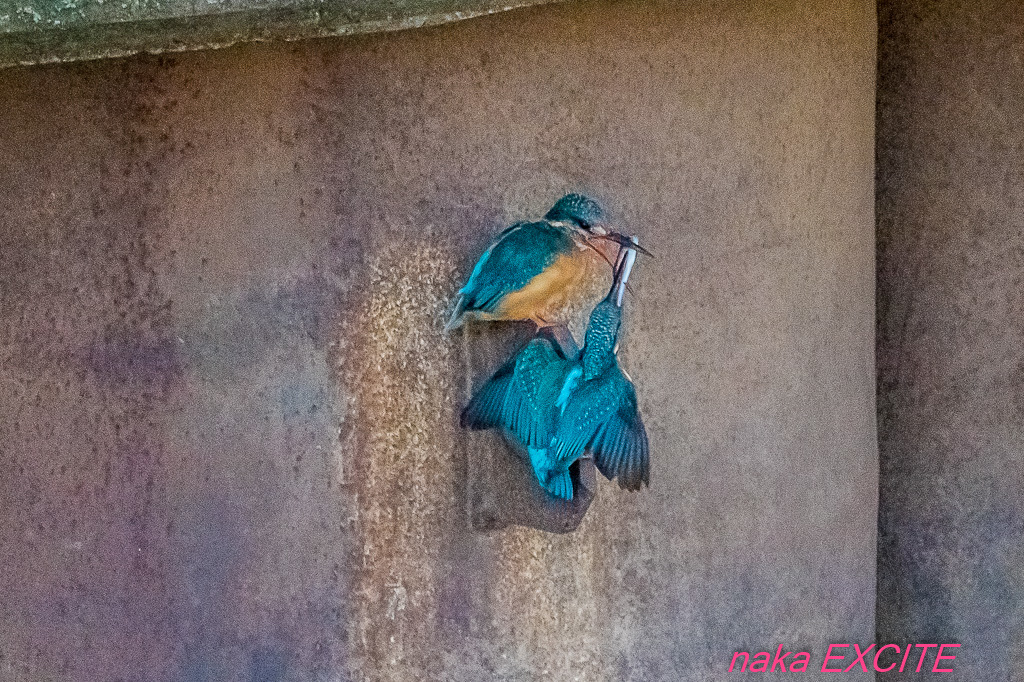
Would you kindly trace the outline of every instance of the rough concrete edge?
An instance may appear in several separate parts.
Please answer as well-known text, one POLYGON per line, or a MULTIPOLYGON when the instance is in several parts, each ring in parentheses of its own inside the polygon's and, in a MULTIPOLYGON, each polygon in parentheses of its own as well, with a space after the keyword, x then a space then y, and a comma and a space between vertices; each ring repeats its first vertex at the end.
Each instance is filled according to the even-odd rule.
POLYGON ((0 37, 0 68, 123 57, 141 53, 158 54, 228 47, 243 42, 292 41, 313 38, 366 34, 422 28, 494 14, 530 6, 559 3, 568 0, 515 0, 487 8, 355 21, 341 8, 321 5, 284 8, 268 8, 212 15, 88 25, 84 28, 15 33, 0 37))

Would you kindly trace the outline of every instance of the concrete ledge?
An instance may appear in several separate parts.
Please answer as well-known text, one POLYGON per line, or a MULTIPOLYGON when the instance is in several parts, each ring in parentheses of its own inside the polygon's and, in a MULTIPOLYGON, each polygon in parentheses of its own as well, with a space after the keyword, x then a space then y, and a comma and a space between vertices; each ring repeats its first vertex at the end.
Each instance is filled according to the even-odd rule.
POLYGON ((412 0, 400 3, 363 0, 336 0, 332 2, 291 2, 287 0, 177 0, 148 2, 109 0, 0 0, 0 67, 126 56, 138 53, 159 53, 223 47, 246 41, 287 40, 401 30, 451 22, 532 5, 545 4, 553 0, 412 0))

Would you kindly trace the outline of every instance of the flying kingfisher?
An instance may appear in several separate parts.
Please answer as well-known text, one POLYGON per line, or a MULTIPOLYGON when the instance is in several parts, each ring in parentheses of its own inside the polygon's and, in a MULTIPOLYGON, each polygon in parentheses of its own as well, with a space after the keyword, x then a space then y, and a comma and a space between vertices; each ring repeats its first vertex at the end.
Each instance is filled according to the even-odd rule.
POLYGON ((605 214, 597 202, 580 194, 571 193, 559 199, 540 221, 516 223, 503 231, 478 260, 465 286, 460 289, 455 309, 445 329, 448 333, 467 319, 492 320, 533 320, 539 328, 565 324, 565 311, 568 304, 586 299, 601 279, 628 238, 605 227, 605 214))
POLYGON ((583 350, 579 357, 567 357, 555 338, 550 338, 542 331, 495 373, 470 401, 461 416, 462 426, 474 429, 501 428, 527 451, 535 474, 542 487, 556 497, 571 501, 573 492, 569 468, 587 449, 593 454, 598 468, 609 480, 618 476, 620 486, 634 491, 648 481, 648 440, 637 410, 635 389, 618 366, 615 351, 620 324, 623 293, 636 255, 636 237, 618 258, 612 287, 607 297, 592 311, 583 350))
POLYGON ((627 248, 609 296, 596 306, 590 317, 580 361, 563 387, 558 400, 561 415, 549 448, 548 457, 554 461, 554 470, 565 470, 587 451, 593 455, 596 467, 607 479, 618 479, 619 488, 635 491, 649 484, 649 444, 645 428, 639 413, 635 388, 627 374, 619 367, 616 354, 622 317, 622 302, 626 281, 636 255, 635 249, 627 248))

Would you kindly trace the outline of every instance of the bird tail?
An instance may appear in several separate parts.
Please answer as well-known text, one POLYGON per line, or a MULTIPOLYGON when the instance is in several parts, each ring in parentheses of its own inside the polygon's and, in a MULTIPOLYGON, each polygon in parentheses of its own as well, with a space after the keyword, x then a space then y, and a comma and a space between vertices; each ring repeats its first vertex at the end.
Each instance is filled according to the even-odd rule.
POLYGON ((552 461, 548 458, 549 448, 528 447, 527 449, 533 470, 538 481, 545 490, 554 496, 564 500, 573 500, 573 489, 571 479, 568 470, 558 471, 552 469, 552 461))
POLYGON ((466 299, 465 295, 460 295, 456 304, 455 310, 453 312, 443 331, 445 335, 446 335, 461 325, 463 321, 463 317, 466 311, 466 299))
POLYGON ((544 488, 554 496, 567 501, 573 500, 573 487, 570 474, 568 470, 557 472, 553 472, 544 488))

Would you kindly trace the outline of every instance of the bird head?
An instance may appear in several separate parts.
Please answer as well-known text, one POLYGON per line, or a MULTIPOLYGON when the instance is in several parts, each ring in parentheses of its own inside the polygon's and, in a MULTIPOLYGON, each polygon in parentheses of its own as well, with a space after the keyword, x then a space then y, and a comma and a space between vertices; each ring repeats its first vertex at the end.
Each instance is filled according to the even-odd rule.
POLYGON ((574 223, 582 230, 595 235, 605 235, 608 231, 605 226, 606 214, 597 202, 583 195, 575 193, 570 193, 558 200, 544 217, 548 220, 557 221, 565 221, 574 223))
POLYGON ((578 193, 570 193, 559 199, 544 217, 551 221, 562 221, 572 224, 581 235, 585 244, 596 251, 615 269, 611 249, 617 249, 618 258, 628 248, 652 257, 651 253, 639 245, 635 237, 631 237, 612 229, 607 222, 607 215, 596 201, 578 193))

